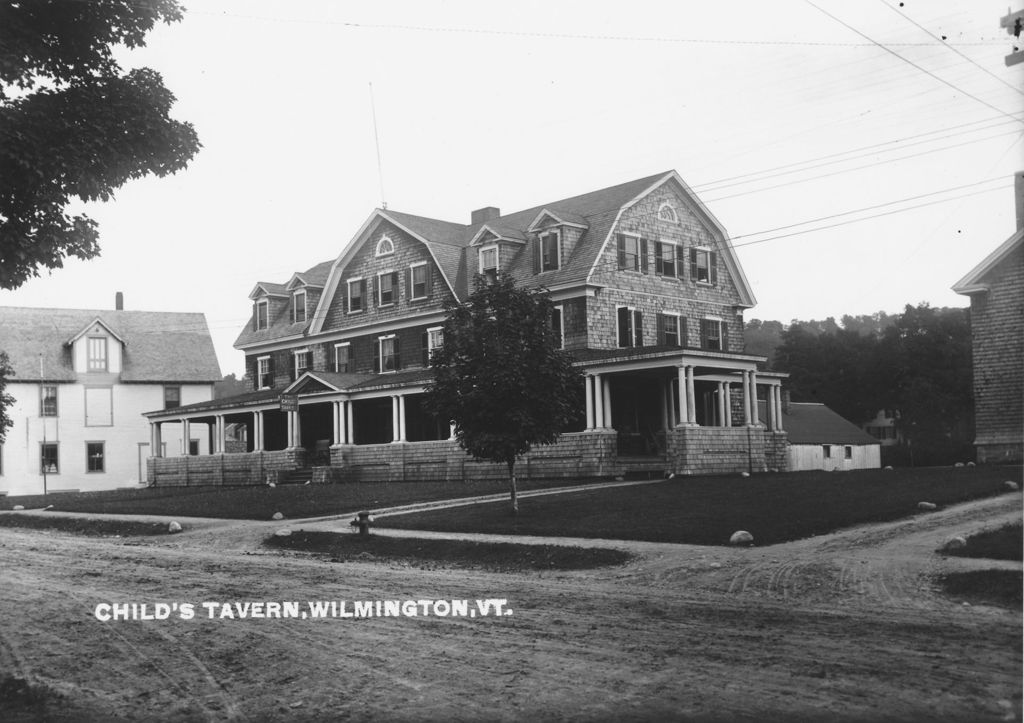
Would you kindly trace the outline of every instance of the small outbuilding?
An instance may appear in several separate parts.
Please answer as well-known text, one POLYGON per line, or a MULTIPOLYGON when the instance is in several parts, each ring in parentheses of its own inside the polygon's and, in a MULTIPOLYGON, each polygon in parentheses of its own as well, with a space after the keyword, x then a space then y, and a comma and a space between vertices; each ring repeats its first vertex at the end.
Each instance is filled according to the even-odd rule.
POLYGON ((823 404, 817 403, 790 403, 783 417, 784 427, 788 434, 788 469, 792 471, 821 469, 827 471, 877 468, 881 466, 880 442, 823 404))

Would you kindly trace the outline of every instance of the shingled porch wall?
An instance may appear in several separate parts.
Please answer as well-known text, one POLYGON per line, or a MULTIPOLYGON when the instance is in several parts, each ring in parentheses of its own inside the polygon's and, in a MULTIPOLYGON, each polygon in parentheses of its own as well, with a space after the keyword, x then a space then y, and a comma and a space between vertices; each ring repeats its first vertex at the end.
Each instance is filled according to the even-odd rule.
POLYGON ((672 473, 685 475, 751 472, 755 473, 786 469, 786 433, 782 431, 770 431, 761 427, 676 427, 667 433, 668 456, 672 473))
POLYGON ((197 456, 153 457, 147 458, 147 481, 150 486, 218 486, 257 485, 279 481, 281 473, 301 467, 305 464, 306 451, 302 449, 287 449, 287 450, 244 453, 231 453, 197 456))

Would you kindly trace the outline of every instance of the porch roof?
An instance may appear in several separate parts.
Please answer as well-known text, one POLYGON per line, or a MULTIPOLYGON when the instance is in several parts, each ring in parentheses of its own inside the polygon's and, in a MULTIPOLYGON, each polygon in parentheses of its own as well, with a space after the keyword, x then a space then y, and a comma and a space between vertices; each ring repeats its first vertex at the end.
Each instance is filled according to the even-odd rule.
POLYGON ((687 357, 692 358, 706 358, 709 365, 714 365, 714 360, 723 360, 759 363, 765 362, 767 358, 738 352, 716 351, 696 348, 672 346, 646 346, 638 347, 607 349, 586 349, 571 352, 578 366, 585 366, 595 363, 633 362, 641 360, 656 360, 669 361, 675 358, 687 357))

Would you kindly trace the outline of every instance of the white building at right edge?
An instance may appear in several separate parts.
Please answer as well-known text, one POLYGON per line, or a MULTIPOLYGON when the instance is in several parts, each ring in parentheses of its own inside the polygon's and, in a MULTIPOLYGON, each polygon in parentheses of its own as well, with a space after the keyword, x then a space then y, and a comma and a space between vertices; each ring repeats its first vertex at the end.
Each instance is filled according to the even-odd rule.
MULTIPOLYGON (((150 455, 150 424, 141 414, 213 399, 213 384, 222 377, 204 314, 194 313, 124 311, 119 293, 115 310, 101 310, 0 307, 0 351, 7 352, 15 374, 8 379, 7 392, 16 400, 7 413, 13 424, 0 448, 0 494, 21 495, 74 490, 93 491, 135 485, 145 481, 145 461, 150 455)), ((188 441, 182 439, 181 428, 169 428, 162 439, 163 455, 199 454, 210 449, 210 430, 203 424, 190 425, 188 441)))

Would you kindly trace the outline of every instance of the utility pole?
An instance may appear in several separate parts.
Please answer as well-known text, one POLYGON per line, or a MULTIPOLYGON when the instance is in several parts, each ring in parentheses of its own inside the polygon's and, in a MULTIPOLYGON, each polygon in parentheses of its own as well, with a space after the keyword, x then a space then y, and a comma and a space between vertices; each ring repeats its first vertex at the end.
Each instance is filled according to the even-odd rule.
POLYGON ((43 478, 43 494, 47 496, 47 476, 46 463, 43 457, 47 444, 46 427, 46 420, 45 409, 42 407, 44 403, 44 393, 43 355, 40 351, 39 358, 40 386, 40 393, 39 398, 41 407, 40 410, 40 417, 43 430, 43 439, 40 460, 43 478))

